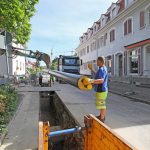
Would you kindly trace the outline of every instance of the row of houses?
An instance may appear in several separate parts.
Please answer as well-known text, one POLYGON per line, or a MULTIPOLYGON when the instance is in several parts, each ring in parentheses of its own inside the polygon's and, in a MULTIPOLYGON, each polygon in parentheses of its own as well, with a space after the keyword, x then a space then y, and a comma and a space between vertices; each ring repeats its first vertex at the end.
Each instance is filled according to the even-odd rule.
POLYGON ((150 0, 119 0, 115 3, 112 3, 110 7, 108 8, 107 12, 101 15, 99 20, 93 23, 92 27, 88 28, 86 32, 80 37, 80 45, 76 48, 76 52, 81 59, 83 60, 83 64, 80 69, 80 74, 91 74, 87 67, 87 63, 92 63, 94 68, 96 69, 96 61, 98 56, 104 56, 106 60, 106 65, 108 68, 110 74, 116 76, 126 76, 131 75, 146 76, 150 76, 150 0))
MULTIPOLYGON (((11 75, 25 75, 25 57, 19 56, 17 56, 9 55, 8 60, 8 66, 7 63, 7 59, 5 54, 1 55, 0 56, 0 76, 8 76, 8 74, 11 75)), ((0 48, 5 48, 5 43, 4 38, 6 38, 2 35, 0 35, 0 48)), ((20 44, 18 44, 12 43, 12 46, 15 47, 23 49, 24 47, 20 44)), ((8 51, 10 52, 9 48, 8 51)))

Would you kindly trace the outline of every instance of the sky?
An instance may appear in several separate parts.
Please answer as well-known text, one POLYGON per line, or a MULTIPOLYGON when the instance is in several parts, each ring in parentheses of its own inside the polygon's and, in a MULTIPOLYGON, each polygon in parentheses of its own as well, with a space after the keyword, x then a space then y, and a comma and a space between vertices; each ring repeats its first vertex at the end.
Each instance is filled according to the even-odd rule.
POLYGON ((92 26, 94 22, 98 20, 100 18, 101 14, 104 14, 110 6, 112 2, 116 2, 118 0, 39 0, 39 2, 36 6, 36 10, 35 16, 32 17, 31 21, 32 27, 32 31, 29 42, 27 44, 28 49, 34 50, 38 50, 46 53, 50 55, 51 54, 51 50, 53 50, 53 52, 52 59, 59 56, 60 55, 71 55, 71 54, 79 44, 79 38, 83 33, 87 31, 88 28, 92 26))

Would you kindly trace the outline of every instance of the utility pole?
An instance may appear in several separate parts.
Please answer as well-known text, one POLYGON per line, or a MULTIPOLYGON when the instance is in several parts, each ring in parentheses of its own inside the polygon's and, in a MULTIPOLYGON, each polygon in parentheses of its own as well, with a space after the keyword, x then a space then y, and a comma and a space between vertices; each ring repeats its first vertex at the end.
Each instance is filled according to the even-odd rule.
POLYGON ((9 79, 9 65, 8 54, 8 50, 7 43, 8 45, 7 40, 7 31, 5 31, 4 41, 5 43, 6 55, 5 53, 6 57, 6 61, 7 67, 7 73, 9 79))
POLYGON ((51 56, 51 63, 52 63, 53 51, 53 49, 51 49, 51 54, 50 52, 51 56))

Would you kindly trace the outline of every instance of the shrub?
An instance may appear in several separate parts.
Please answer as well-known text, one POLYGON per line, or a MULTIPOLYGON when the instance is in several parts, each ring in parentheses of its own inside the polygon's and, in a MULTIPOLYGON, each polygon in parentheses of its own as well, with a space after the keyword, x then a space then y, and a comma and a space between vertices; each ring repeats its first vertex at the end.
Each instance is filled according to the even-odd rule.
POLYGON ((17 107, 18 102, 18 98, 17 93, 14 88, 9 85, 3 85, 1 86, 0 87, 0 133, 2 133, 5 129, 7 125, 12 117, 17 107))

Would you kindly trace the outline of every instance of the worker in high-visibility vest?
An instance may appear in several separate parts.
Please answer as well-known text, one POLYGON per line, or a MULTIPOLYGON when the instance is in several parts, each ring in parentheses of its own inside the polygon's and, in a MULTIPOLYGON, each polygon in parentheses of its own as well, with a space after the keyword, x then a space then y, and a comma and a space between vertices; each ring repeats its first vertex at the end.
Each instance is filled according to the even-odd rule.
MULTIPOLYGON (((98 57, 97 61, 97 65, 99 68, 95 74, 95 78, 93 79, 89 79, 89 82, 93 84, 94 84, 94 90, 96 93, 96 109, 99 109, 100 111, 100 115, 96 117, 98 117, 98 119, 99 119, 103 122, 105 121, 106 109, 106 100, 108 93, 108 73, 107 69, 105 65, 105 61, 104 57, 98 57)), ((90 70, 95 71, 92 69, 92 65, 89 64, 88 67, 90 70)))

